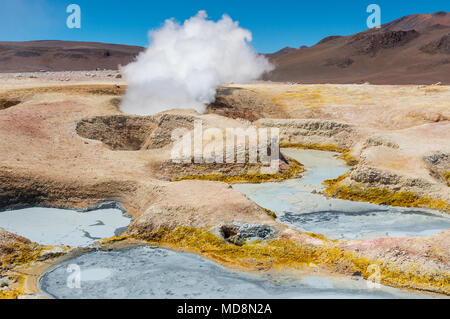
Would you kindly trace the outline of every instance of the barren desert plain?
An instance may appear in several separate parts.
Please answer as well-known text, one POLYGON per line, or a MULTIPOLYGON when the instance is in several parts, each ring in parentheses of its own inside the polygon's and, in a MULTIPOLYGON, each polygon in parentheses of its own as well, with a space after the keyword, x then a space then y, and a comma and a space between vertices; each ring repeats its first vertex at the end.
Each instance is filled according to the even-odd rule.
POLYGON ((410 292, 442 297, 450 295, 450 229, 413 236, 381 236, 377 238, 328 238, 323 234, 303 231, 283 222, 279 212, 257 203, 234 187, 238 183, 278 183, 300 180, 308 174, 309 166, 289 155, 284 149, 335 152, 346 166, 346 173, 326 181, 317 198, 325 203, 338 199, 383 207, 403 207, 412 211, 435 212, 447 220, 450 209, 450 87, 441 85, 302 84, 265 82, 250 84, 229 84, 219 88, 216 100, 203 115, 191 110, 172 110, 150 116, 135 116, 122 113, 118 107, 127 87, 118 71, 0 73, 0 207, 4 212, 30 207, 46 207, 76 209, 87 213, 96 208, 118 208, 133 218, 124 232, 97 240, 86 246, 55 245, 41 244, 5 230, 0 230, 0 298, 49 298, 40 288, 40 277, 53 266, 90 252, 106 252, 147 245, 196 254, 233 270, 259 275, 280 274, 371 279, 373 264, 378 267, 382 284, 410 292), (216 165, 212 164, 185 165, 171 163, 170 156, 172 147, 171 132, 176 128, 192 129, 195 120, 202 120, 204 127, 280 127, 282 155, 279 172, 272 175, 260 174, 249 164, 216 165))

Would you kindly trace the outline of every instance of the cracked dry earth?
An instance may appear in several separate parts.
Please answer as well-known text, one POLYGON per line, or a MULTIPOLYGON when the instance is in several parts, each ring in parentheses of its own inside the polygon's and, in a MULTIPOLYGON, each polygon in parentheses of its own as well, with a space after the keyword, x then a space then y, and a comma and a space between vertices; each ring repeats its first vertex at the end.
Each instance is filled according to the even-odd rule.
MULTIPOLYGON (((253 119, 258 126, 280 126, 284 141, 301 144, 333 144, 349 150, 360 161, 346 178, 348 183, 356 183, 355 172, 371 169, 401 177, 397 180, 389 178, 390 187, 401 189, 405 187, 449 201, 449 191, 442 171, 448 170, 449 135, 448 106, 444 107, 439 121, 420 124, 402 111, 397 111, 411 124, 394 129, 395 124, 385 124, 389 129, 372 122, 363 127, 360 116, 355 122, 344 116, 347 123, 336 123, 341 114, 322 106, 319 114, 308 109, 309 118, 305 113, 298 101, 290 105, 285 101, 272 107, 278 100, 266 94, 280 94, 280 85, 274 85, 272 92, 265 83, 263 92, 258 84, 245 96, 246 85, 228 108, 236 113, 221 112, 220 105, 203 116, 189 110, 171 111, 149 117, 127 116, 116 108, 126 88, 123 82, 85 80, 63 84, 49 80, 20 80, 1 79, 0 98, 3 107, 0 111, 0 207, 46 206, 85 209, 109 201, 118 201, 134 221, 122 236, 101 242, 97 247, 110 249, 147 243, 200 254, 230 267, 252 271, 299 271, 305 269, 316 272, 369 276, 368 266, 375 263, 381 267, 383 284, 450 295, 450 230, 428 237, 395 239, 331 241, 319 235, 302 233, 277 222, 269 213, 223 182, 192 180, 172 182, 175 178, 192 173, 192 168, 180 167, 172 168, 170 162, 171 130, 182 127, 192 129, 195 119, 202 119, 204 127, 248 127, 252 123, 235 115, 248 114, 248 110, 240 110, 241 105, 255 94, 266 102, 254 106, 253 119), (414 179, 419 181, 408 186, 400 181, 414 179), (395 165, 397 156, 408 165, 395 165), (263 238, 253 242, 244 242, 249 237, 263 238), (427 145, 428 138, 434 139, 432 145, 427 145), (262 232, 268 236, 258 236, 262 232)), ((87 251, 65 247, 45 247, 1 230, 0 235, 0 275, 5 282, 0 296, 8 298, 34 296, 38 293, 37 279, 44 270, 63 259, 87 251)), ((201 165, 193 170, 199 172, 223 174, 223 170, 215 167, 206 169, 201 165)), ((228 172, 244 175, 251 167, 231 167, 228 172)), ((367 86, 373 96, 378 92, 376 87, 367 86)), ((367 118, 372 118, 375 105, 371 105, 367 118)), ((362 182, 381 183, 376 177, 362 182)), ((348 113, 354 112, 350 104, 348 113)), ((357 107, 364 114, 363 107, 357 107)))

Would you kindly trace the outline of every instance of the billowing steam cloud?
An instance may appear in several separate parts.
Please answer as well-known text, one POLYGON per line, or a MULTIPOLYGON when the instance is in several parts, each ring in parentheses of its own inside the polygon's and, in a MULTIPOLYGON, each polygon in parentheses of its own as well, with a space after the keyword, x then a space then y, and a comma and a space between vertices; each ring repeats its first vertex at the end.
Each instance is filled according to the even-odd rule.
POLYGON ((197 15, 187 20, 181 25, 173 20, 167 20, 162 28, 149 33, 151 43, 148 49, 139 55, 136 61, 128 65, 122 69, 129 86, 121 107, 123 112, 140 115, 148 115, 175 108, 192 108, 200 112, 205 111, 205 104, 214 102, 217 85, 233 82, 247 82, 259 78, 264 72, 271 71, 273 67, 266 58, 255 53, 248 44, 252 39, 251 32, 242 28, 228 16, 224 15, 221 20, 215 22, 207 19, 206 11, 199 11, 197 15))

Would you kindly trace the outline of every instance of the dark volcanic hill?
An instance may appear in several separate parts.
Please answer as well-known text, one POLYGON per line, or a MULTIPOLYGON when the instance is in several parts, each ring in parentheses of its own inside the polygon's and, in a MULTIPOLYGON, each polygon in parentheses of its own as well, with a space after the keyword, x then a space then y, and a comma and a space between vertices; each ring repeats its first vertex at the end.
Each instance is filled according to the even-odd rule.
POLYGON ((275 58, 279 56, 284 55, 286 54, 298 50, 295 48, 290 47, 286 47, 274 53, 264 54, 267 58, 275 58))
POLYGON ((32 41, 28 42, 0 42, 0 72, 30 72, 43 70, 50 71, 77 71, 101 69, 117 69, 119 65, 125 65, 132 61, 144 48, 135 46, 131 46, 111 44, 84 42, 56 41, 32 41))
POLYGON ((379 29, 368 30, 354 35, 344 36, 331 36, 324 39, 314 46, 290 51, 284 54, 279 54, 269 57, 277 68, 265 78, 275 81, 287 81, 305 83, 354 83, 369 82, 373 84, 430 84, 438 82, 445 84, 450 84, 450 13, 441 11, 433 14, 418 14, 404 17, 385 24, 379 29))

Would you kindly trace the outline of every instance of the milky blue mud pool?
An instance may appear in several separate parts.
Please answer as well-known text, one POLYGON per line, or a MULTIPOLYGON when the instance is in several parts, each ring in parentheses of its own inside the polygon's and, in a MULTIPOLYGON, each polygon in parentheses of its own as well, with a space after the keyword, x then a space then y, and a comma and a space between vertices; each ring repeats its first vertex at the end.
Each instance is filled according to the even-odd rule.
POLYGON ((119 234, 125 230, 131 222, 131 218, 123 213, 123 211, 117 208, 101 208, 82 212, 75 210, 37 207, 23 209, 11 210, 0 212, 0 227, 10 232, 24 237, 30 240, 43 245, 65 245, 75 247, 84 247, 104 238, 109 238, 119 234))
POLYGON ((277 213, 278 220, 302 231, 321 234, 331 239, 364 239, 402 237, 429 236, 450 228, 450 219, 440 212, 423 209, 393 207, 353 201, 329 198, 319 194, 324 188, 322 184, 324 180, 336 178, 346 173, 349 169, 345 162, 337 157, 338 153, 311 150, 293 149, 283 149, 282 152, 304 164, 306 169, 304 178, 279 182, 256 184, 237 184, 233 187, 261 206, 277 213))
POLYGON ((40 279, 39 288, 50 297, 65 299, 119 299, 126 298, 141 299, 145 298, 172 299, 208 299, 229 298, 240 299, 301 298, 420 298, 429 296, 383 286, 376 288, 370 287, 364 279, 332 278, 315 276, 291 277, 284 275, 257 275, 229 270, 211 261, 196 255, 146 246, 117 251, 98 251, 87 253, 50 269, 40 279), (66 269, 79 266, 80 282, 79 288, 67 282, 72 279, 66 269))

